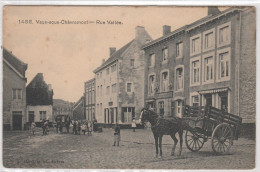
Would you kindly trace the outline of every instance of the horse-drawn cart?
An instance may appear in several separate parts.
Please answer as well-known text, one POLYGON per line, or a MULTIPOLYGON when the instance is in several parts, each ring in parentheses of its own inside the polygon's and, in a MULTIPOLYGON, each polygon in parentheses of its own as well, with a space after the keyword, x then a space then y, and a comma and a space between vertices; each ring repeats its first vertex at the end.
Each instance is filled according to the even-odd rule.
POLYGON ((192 130, 187 130, 185 136, 185 142, 188 149, 194 152, 199 151, 203 147, 204 143, 208 141, 209 138, 211 138, 211 146, 214 152, 218 154, 223 154, 228 153, 230 149, 233 144, 233 140, 237 140, 238 139, 240 127, 242 123, 242 118, 238 116, 231 114, 216 108, 210 106, 208 107, 194 107, 186 105, 184 111, 184 118, 189 122, 189 126, 192 127, 192 130))

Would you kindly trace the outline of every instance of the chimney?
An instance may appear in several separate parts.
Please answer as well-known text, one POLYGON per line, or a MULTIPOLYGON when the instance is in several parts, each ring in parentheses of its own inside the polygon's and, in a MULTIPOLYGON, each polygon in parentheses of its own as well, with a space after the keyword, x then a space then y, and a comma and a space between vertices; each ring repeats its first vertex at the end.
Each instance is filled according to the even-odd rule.
POLYGON ((105 63, 105 59, 103 57, 102 62, 103 65, 105 63))
POLYGON ((145 31, 145 28, 142 26, 136 26, 135 31, 135 38, 139 38, 139 37, 144 35, 145 31))
POLYGON ((165 25, 163 27, 163 36, 164 36, 170 33, 171 31, 171 26, 165 25))
POLYGON ((110 57, 115 51, 116 53, 116 48, 114 47, 110 47, 110 57))
POLYGON ((50 84, 48 84, 48 90, 51 91, 52 89, 52 85, 50 84))
POLYGON ((38 73, 37 76, 39 79, 39 80, 43 81, 44 80, 43 77, 43 73, 38 73))
POLYGON ((217 8, 219 7, 213 6, 208 6, 208 15, 215 15, 221 13, 221 11, 217 8))

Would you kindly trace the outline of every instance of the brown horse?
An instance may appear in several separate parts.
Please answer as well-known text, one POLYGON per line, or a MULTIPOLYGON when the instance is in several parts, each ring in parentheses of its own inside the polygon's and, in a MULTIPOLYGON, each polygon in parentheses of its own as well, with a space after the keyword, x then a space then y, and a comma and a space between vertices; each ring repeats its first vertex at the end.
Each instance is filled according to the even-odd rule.
POLYGON ((147 121, 150 122, 155 141, 156 153, 156 157, 158 157, 158 140, 159 142, 160 154, 159 158, 163 157, 162 156, 162 139, 163 135, 170 135, 173 140, 174 140, 174 144, 171 153, 172 156, 176 155, 175 154, 175 149, 178 142, 178 140, 175 135, 178 132, 180 140, 180 145, 179 156, 180 156, 182 152, 183 136, 183 130, 191 130, 191 129, 187 124, 183 122, 181 118, 175 117, 166 119, 158 115, 153 111, 146 109, 148 108, 143 108, 141 112, 140 119, 139 119, 141 124, 147 121))

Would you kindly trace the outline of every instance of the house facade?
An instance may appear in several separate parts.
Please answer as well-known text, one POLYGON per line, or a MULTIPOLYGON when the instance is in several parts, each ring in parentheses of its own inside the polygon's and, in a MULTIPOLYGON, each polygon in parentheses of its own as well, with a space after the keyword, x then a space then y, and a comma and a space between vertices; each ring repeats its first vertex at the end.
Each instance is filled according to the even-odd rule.
POLYGON ((164 36, 149 43, 144 46, 145 56, 147 66, 145 72, 145 99, 146 105, 153 108, 160 114, 166 116, 182 116, 184 104, 195 106, 205 106, 209 105, 240 116, 243 118, 243 123, 255 123, 256 72, 255 35, 256 28, 255 23, 255 9, 250 7, 240 8, 230 8, 224 11, 220 11, 215 7, 209 7, 208 16, 171 32, 169 26, 164 26, 164 36))
POLYGON ((26 112, 26 84, 27 80, 25 76, 25 73, 27 69, 27 64, 26 64, 20 60, 11 52, 4 48, 3 49, 3 130, 23 130, 27 119, 26 112))
POLYGON ((103 61, 101 66, 94 70, 96 82, 96 118, 98 123, 109 124, 129 124, 132 122, 133 118, 137 118, 141 109, 144 105, 144 71, 145 67, 144 58, 144 53, 141 48, 144 44, 152 40, 148 33, 146 32, 145 28, 141 26, 137 26, 135 30, 135 38, 131 41, 118 50, 115 48, 110 48, 110 57, 105 61, 103 61))
POLYGON ((92 121, 95 119, 95 108, 96 100, 95 102, 96 94, 95 89, 96 87, 95 82, 95 78, 92 79, 84 83, 84 95, 85 99, 84 108, 84 119, 92 121))
POLYGON ((48 120, 52 122, 55 120, 53 114, 53 90, 51 86, 51 84, 47 84, 44 80, 43 74, 42 73, 38 73, 27 86, 26 88, 27 116, 27 122, 32 123, 30 122, 34 122, 38 123, 43 121, 41 120, 48 120))

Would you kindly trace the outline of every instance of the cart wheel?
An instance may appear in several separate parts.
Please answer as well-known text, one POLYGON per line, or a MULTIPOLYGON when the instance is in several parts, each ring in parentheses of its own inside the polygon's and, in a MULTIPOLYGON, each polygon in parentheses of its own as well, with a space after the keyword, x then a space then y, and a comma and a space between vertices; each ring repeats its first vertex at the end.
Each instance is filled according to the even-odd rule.
POLYGON ((204 136, 200 134, 195 133, 187 130, 185 136, 185 141, 187 148, 191 151, 196 152, 200 150, 202 148, 204 144, 204 136))
POLYGON ((228 153, 232 145, 233 138, 232 131, 229 125, 227 124, 219 124, 214 130, 212 134, 212 143, 211 141, 213 151, 217 154, 224 154, 228 153))

